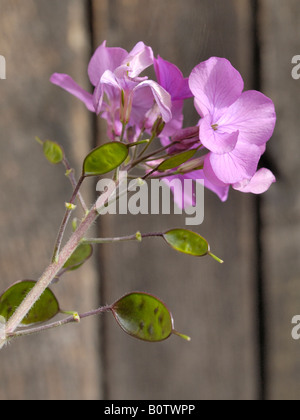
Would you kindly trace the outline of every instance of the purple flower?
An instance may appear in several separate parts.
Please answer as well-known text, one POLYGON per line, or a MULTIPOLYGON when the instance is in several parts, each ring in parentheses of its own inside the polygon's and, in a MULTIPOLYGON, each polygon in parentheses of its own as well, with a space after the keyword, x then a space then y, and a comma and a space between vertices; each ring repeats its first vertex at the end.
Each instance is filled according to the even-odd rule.
MULTIPOLYGON (((276 180, 272 172, 264 168, 257 170, 258 164, 261 156, 265 150, 267 142, 273 134, 276 121, 276 116, 273 102, 260 92, 254 91, 243 92, 244 84, 241 76, 237 70, 233 68, 229 61, 225 59, 213 57, 195 67, 189 78, 189 86, 195 98, 194 101, 196 109, 201 117, 198 129, 198 145, 193 136, 193 128, 180 130, 173 136, 172 140, 180 139, 180 144, 172 146, 169 150, 170 154, 202 145, 209 152, 202 155, 203 169, 193 171, 193 161, 188 162, 185 166, 190 168, 188 172, 179 174, 166 178, 166 182, 175 178, 180 179, 183 185, 184 179, 193 179, 197 182, 204 180, 204 185, 218 195, 223 202, 227 200, 230 186, 241 192, 259 194, 265 192, 276 180)), ((177 191, 173 188, 175 200, 180 207, 184 207, 184 203, 189 203, 192 198, 185 193, 181 198, 181 189, 177 191)), ((198 165, 199 157, 195 162, 195 169, 198 165)))
POLYGON ((183 110, 184 100, 192 97, 193 96, 188 83, 188 78, 184 78, 182 73, 176 65, 165 60, 158 56, 158 58, 154 60, 154 67, 158 83, 170 94, 172 107, 171 106, 172 114, 172 118, 165 126, 163 131, 160 136, 161 141, 163 145, 168 145, 170 141, 169 137, 174 135, 182 128, 183 122, 183 110))
POLYGON ((93 94, 87 92, 83 89, 68 75, 55 73, 51 78, 51 82, 61 87, 78 98, 85 103, 86 107, 91 111, 95 112, 107 120, 108 124, 108 128, 112 138, 116 135, 120 134, 122 127, 122 123, 127 123, 131 126, 143 127, 146 117, 146 113, 150 111, 154 103, 163 119, 166 123, 172 119, 171 104, 171 99, 170 94, 157 83, 145 77, 138 77, 147 67, 153 64, 153 53, 151 48, 140 42, 129 53, 125 50, 121 48, 108 48, 105 41, 98 48, 95 52, 88 66, 88 74, 91 82, 95 89, 93 94))
POLYGON ((196 202, 196 198, 194 194, 191 195, 190 189, 186 190, 185 187, 184 180, 189 179, 202 184, 206 188, 210 190, 216 194, 222 201, 226 201, 227 197, 228 197, 229 187, 228 185, 219 185, 214 183, 207 179, 203 171, 203 170, 196 170, 184 174, 180 174, 167 177, 162 179, 168 187, 170 186, 170 182, 178 178, 181 182, 181 188, 175 183, 171 187, 174 197, 174 201, 179 208, 184 209, 190 206, 195 206, 196 202))
POLYGON ((256 172, 250 179, 243 179, 242 181, 231 184, 222 182, 215 174, 210 164, 210 160, 206 158, 204 168, 206 169, 203 171, 205 186, 207 187, 217 194, 223 202, 227 200, 229 191, 229 187, 232 186, 236 190, 246 193, 260 194, 266 192, 270 187, 276 180, 276 179, 272 172, 266 168, 262 168, 256 172))
POLYGON ((165 139, 163 137, 161 140, 164 146, 171 144, 173 145, 168 148, 168 154, 173 155, 190 149, 199 148, 199 130, 198 125, 194 127, 189 127, 177 130, 172 136, 165 139))
MULTIPOLYGON (((195 98, 195 106, 201 118, 199 125, 199 138, 203 146, 210 151, 205 160, 204 167, 204 175, 213 183, 217 182, 221 185, 249 185, 256 173, 259 160, 265 149, 266 143, 273 134, 276 120, 276 116, 273 101, 258 91, 249 91, 243 92, 244 84, 241 76, 237 70, 233 68, 229 61, 225 59, 213 57, 195 67, 189 78, 189 86, 195 98)), ((256 176, 256 182, 261 176, 256 176)))

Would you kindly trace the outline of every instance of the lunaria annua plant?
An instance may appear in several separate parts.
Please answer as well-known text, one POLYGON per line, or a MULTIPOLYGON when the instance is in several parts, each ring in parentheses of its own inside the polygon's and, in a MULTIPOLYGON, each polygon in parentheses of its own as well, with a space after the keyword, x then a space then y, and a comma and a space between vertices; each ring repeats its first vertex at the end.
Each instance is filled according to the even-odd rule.
POLYGON ((180 228, 170 229, 166 232, 144 233, 139 231, 127 237, 113 238, 88 238, 88 232, 90 227, 120 200, 127 199, 127 192, 135 191, 145 185, 147 181, 162 180, 164 185, 172 190, 177 208, 183 209, 196 207, 198 184, 215 192, 222 202, 227 199, 231 187, 244 193, 260 194, 266 191, 276 179, 269 169, 258 168, 260 159, 273 132, 276 120, 274 105, 271 99, 257 91, 245 91, 242 76, 226 59, 214 57, 197 65, 186 79, 176 66, 160 57, 155 58, 151 48, 140 41, 129 53, 121 48, 109 48, 104 41, 98 48, 91 59, 88 68, 88 75, 94 90, 91 94, 82 88, 67 74, 52 74, 51 81, 82 101, 90 111, 95 113, 107 121, 107 138, 101 146, 91 151, 84 159, 80 176, 76 179, 75 174, 61 146, 53 141, 37 139, 43 148, 44 156, 54 165, 63 164, 73 188, 73 193, 65 205, 65 214, 59 228, 51 262, 38 281, 28 280, 19 281, 3 292, 0 298, 0 348, 13 338, 38 332, 81 320, 86 317, 110 311, 124 332, 136 338, 151 342, 162 341, 175 334, 189 340, 187 336, 176 332, 171 312, 161 300, 151 294, 132 292, 110 305, 81 314, 63 311, 50 286, 54 289, 55 283, 61 280, 65 273, 78 269, 93 255, 93 246, 110 242, 133 241, 141 242, 144 238, 159 238, 176 251, 195 257, 210 256, 219 263, 223 262, 212 253, 207 240, 191 230, 180 228), (102 176, 110 172, 111 176, 96 203, 88 209, 80 191, 86 178, 102 176), (185 127, 183 112, 184 100, 194 97, 194 105, 199 115, 198 124, 192 127, 185 127), (154 66, 156 81, 140 75, 149 66, 154 66), (70 218, 77 205, 82 206, 82 219, 78 222, 70 218), (72 221, 73 233, 63 246, 66 225, 72 221), (59 313, 64 314, 58 321, 48 322, 59 313), (132 181, 124 186, 124 178, 132 181))

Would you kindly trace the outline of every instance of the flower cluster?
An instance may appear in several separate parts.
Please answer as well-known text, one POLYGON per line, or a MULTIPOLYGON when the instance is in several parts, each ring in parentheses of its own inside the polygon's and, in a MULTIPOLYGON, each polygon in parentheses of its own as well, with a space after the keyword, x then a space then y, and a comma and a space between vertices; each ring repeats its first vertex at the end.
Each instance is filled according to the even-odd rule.
MULTIPOLYGON (((197 65, 192 71, 189 78, 184 78, 181 71, 173 64, 159 57, 155 58, 151 48, 140 41, 129 53, 121 48, 108 48, 105 41, 95 52, 88 66, 88 74, 95 91, 90 93, 81 88, 69 75, 54 73, 50 80, 83 101, 87 108, 107 121, 108 135, 111 140, 132 143, 138 142, 147 137, 160 139, 160 150, 164 155, 137 161, 152 176, 160 175, 166 180, 177 178, 183 181, 186 178, 198 180, 204 180, 205 186, 217 194, 223 202, 227 199, 230 186, 242 192, 259 194, 265 192, 275 180, 273 173, 265 168, 258 169, 259 161, 266 148, 266 144, 273 134, 276 119, 273 101, 258 91, 244 91, 244 84, 241 75, 227 59, 214 57, 197 65), (155 171, 161 161, 167 157, 179 155, 189 150, 194 150, 196 155, 177 167, 167 170, 163 174, 155 171), (194 105, 200 117, 197 126, 184 128, 183 105, 187 98, 194 98, 194 105), (151 66, 155 67, 156 81, 140 75, 151 66)), ((191 201, 191 197, 185 197, 185 202, 191 201)))

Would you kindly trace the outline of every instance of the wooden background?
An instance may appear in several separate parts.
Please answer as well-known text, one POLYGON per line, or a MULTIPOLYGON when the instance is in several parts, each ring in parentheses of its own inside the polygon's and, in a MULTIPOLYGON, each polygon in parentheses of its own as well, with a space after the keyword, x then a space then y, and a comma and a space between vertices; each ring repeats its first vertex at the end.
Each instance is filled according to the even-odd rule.
MULTIPOLYGON (((156 240, 98 248, 92 261, 79 271, 66 277, 55 289, 64 308, 85 311, 113 301, 129 291, 142 290, 154 293, 167 302, 175 317, 177 329, 192 336, 192 343, 187 343, 175 337, 163 343, 152 345, 134 340, 122 333, 109 314, 37 336, 17 340, 3 350, 0 356, 0 399, 216 399, 245 400, 300 399, 300 343, 291 339, 292 317, 300 313, 300 246, 299 104, 300 82, 291 79, 292 57, 300 53, 300 2, 296 0, 30 0, 0 0, 0 54, 6 57, 8 79, 0 81, 0 236, 0 288, 4 289, 13 282, 24 278, 37 279, 49 261, 59 224, 71 191, 63 170, 47 164, 34 137, 49 138, 62 143, 77 171, 88 150, 103 141, 103 128, 79 101, 49 83, 49 77, 54 71, 67 73, 88 89, 86 67, 93 50, 106 38, 109 46, 120 46, 129 50, 140 40, 152 46, 155 53, 177 64, 186 76, 197 63, 214 55, 228 58, 244 77, 247 89, 260 89, 274 100, 278 116, 276 132, 268 147, 265 164, 276 173, 279 182, 260 198, 231 191, 229 200, 224 205, 209 191, 205 197, 205 222, 197 230, 210 241, 214 252, 225 260, 223 267, 210 259, 195 259, 178 255, 156 240)), ((103 235, 133 234, 138 229, 144 232, 185 225, 180 216, 150 217, 108 216, 93 229, 103 235)), ((93 181, 86 183, 85 198, 91 203, 96 194, 93 181)), ((187 106, 187 125, 197 122, 195 112, 187 106)))

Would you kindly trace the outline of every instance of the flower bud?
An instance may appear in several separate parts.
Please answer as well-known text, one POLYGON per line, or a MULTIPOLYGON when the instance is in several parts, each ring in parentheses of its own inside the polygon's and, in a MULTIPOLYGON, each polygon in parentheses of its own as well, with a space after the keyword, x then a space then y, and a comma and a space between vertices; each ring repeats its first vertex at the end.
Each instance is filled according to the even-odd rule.
POLYGON ((154 124, 153 125, 152 130, 152 134, 156 136, 159 136, 162 132, 165 126, 165 122, 163 120, 161 116, 159 116, 156 120, 154 124))
POLYGON ((188 173, 197 170, 203 169, 204 160, 204 156, 201 157, 197 158, 196 158, 184 163, 178 168, 178 172, 183 173, 188 173))
POLYGON ((174 154, 187 150, 191 148, 196 144, 199 143, 199 127, 197 126, 193 126, 195 127, 190 127, 179 130, 176 134, 171 137, 171 142, 175 144, 171 146, 168 151, 169 154, 174 154))

